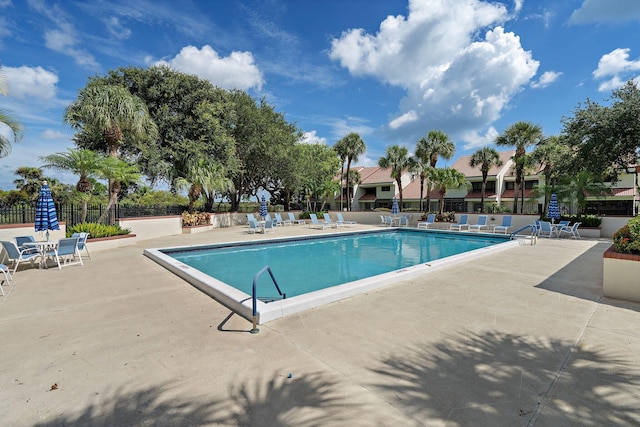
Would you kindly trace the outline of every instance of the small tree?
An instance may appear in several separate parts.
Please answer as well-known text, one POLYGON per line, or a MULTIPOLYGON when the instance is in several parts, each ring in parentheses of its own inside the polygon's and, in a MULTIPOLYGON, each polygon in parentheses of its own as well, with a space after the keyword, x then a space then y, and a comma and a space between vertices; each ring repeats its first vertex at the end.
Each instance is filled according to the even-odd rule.
POLYGON ((444 202, 446 193, 449 188, 459 188, 466 185, 467 183, 465 175, 455 169, 445 168, 435 168, 431 174, 431 178, 440 196, 440 215, 444 215, 444 202))
POLYGON ((487 179, 489 170, 494 166, 502 166, 502 162, 498 153, 495 149, 489 147, 485 147, 476 151, 471 157, 469 164, 472 167, 480 166, 480 168, 482 175, 481 202, 481 212, 485 213, 484 206, 487 179))
POLYGON ((399 191, 400 205, 400 209, 402 209, 403 203, 403 190, 401 180, 403 172, 413 166, 413 159, 408 155, 408 151, 405 147, 394 145, 386 149, 386 156, 379 159, 378 164, 382 169, 391 169, 391 176, 396 182, 399 191))

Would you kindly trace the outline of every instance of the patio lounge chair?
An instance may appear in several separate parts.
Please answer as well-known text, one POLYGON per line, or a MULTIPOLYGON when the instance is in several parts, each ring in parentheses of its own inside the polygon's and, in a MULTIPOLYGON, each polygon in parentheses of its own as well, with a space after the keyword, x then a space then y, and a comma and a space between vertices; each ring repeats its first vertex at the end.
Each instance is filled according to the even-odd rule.
POLYGON ((417 223, 417 228, 423 228, 428 229, 430 225, 436 224, 435 223, 436 214, 432 213, 427 215, 426 221, 422 221, 417 223))
POLYGON ((257 220, 254 215, 255 214, 249 213, 248 212, 247 216, 248 221, 254 220, 252 221, 257 222, 257 220))
POLYGON ((291 225, 293 224, 288 220, 283 220, 283 219, 280 214, 281 213, 275 213, 275 219, 274 221, 276 226, 280 226, 291 225))
POLYGON ((493 227, 493 232, 496 233, 502 233, 507 234, 510 227, 511 227, 512 223, 512 216, 510 215, 506 215, 502 217, 502 221, 501 225, 497 225, 493 227))
POLYGON ((265 222, 263 230, 263 231, 266 235, 267 231, 269 231, 273 233, 274 231, 275 233, 275 227, 276 225, 274 221, 267 219, 265 222))
POLYGON ((1 241, 2 246, 6 254, 6 258, 10 261, 14 263, 14 268, 12 273, 16 273, 19 263, 26 261, 30 261, 32 267, 36 258, 41 256, 39 252, 28 252, 30 248, 20 251, 16 245, 12 242, 5 241, 1 241))
POLYGON ((538 236, 545 236, 545 234, 548 238, 552 238, 555 232, 550 222, 546 221, 539 221, 538 236))
POLYGON ((57 246, 45 253, 46 257, 51 257, 55 259, 59 270, 64 266, 69 266, 78 264, 83 265, 82 258, 78 249, 78 237, 72 237, 60 239, 57 246))
POLYGON ((292 224, 297 225, 303 224, 302 225, 306 224, 306 221, 302 219, 296 219, 293 213, 289 212, 288 215, 290 220, 292 224))
POLYGON ((460 218, 458 223, 452 224, 450 226, 450 230, 455 230, 460 231, 464 228, 468 229, 469 228, 468 219, 468 215, 463 213, 460 217, 460 218))
POLYGON ((15 238, 17 247, 20 251, 24 251, 30 253, 37 253, 38 251, 37 247, 26 245, 24 243, 35 242, 35 238, 32 236, 16 236, 15 238))
POLYGON ((558 235, 560 238, 563 234, 568 234, 572 236, 575 240, 576 239, 582 238, 581 237, 578 231, 578 227, 580 226, 581 222, 575 222, 571 227, 567 226, 561 227, 558 228, 558 235))
POLYGON ((469 225, 469 231, 473 231, 474 230, 479 232, 483 229, 488 229, 487 222, 487 216, 485 215, 479 215, 478 218, 478 222, 475 224, 469 225))
POLYGON ((248 232, 251 233, 255 234, 256 232, 260 232, 262 231, 262 227, 259 227, 255 219, 248 219, 249 223, 249 228, 248 232))
POLYGON ((353 225, 357 224, 357 222, 344 220, 343 216, 341 212, 339 212, 337 213, 338 221, 336 222, 346 225, 353 225))
POLYGON ((7 286, 8 285, 12 284, 9 282, 13 279, 12 278, 11 272, 10 272, 8 267, 4 264, 0 264, 0 271, 2 271, 4 278, 0 284, 0 295, 5 296, 4 291, 2 288, 2 284, 7 283, 7 286))
POLYGON ((324 218, 324 222, 330 225, 334 225, 337 228, 343 226, 344 226, 344 224, 339 222, 334 222, 331 218, 329 213, 325 213, 323 214, 324 218))
POLYGON ((409 225, 410 217, 407 215, 403 215, 399 218, 398 225, 400 226, 404 226, 408 227, 409 225))
POLYGON ((89 252, 88 247, 86 244, 87 239, 89 235, 89 233, 83 232, 77 232, 79 233, 74 233, 70 236, 73 237, 77 237, 78 239, 78 248, 79 252, 86 251, 87 255, 91 260, 91 256, 89 252))
POLYGON ((327 227, 331 227, 331 223, 321 222, 319 221, 316 215, 316 214, 311 213, 313 214, 310 214, 311 223, 309 224, 309 228, 315 227, 319 227, 323 229, 327 227))

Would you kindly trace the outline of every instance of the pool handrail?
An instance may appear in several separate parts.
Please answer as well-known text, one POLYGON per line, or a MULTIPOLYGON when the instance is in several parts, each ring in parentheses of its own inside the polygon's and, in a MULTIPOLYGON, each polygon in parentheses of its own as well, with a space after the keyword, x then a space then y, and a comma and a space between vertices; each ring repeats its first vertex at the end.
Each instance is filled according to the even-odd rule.
POLYGON ((510 240, 514 240, 516 236, 517 236, 519 232, 529 229, 531 233, 530 237, 532 245, 536 243, 537 237, 537 228, 535 224, 527 224, 510 234, 510 240))
POLYGON ((268 265, 262 268, 254 277, 252 287, 252 302, 253 306, 252 313, 252 329, 250 332, 254 334, 259 332, 259 329, 257 327, 257 282, 260 276, 266 272, 268 272, 280 296, 284 299, 286 299, 286 293, 282 292, 276 280, 272 271, 268 265))

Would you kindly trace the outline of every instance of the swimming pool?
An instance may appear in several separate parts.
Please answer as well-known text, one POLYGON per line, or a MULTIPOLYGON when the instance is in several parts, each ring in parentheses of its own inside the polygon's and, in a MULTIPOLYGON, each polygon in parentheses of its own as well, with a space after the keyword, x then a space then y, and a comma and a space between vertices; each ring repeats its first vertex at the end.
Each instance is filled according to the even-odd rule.
MULTIPOLYGON (((432 230, 398 229, 392 231, 386 230, 351 232, 244 242, 234 242, 188 247, 148 249, 145 254, 247 319, 252 319, 251 289, 254 276, 264 265, 269 265, 287 298, 266 304, 258 301, 259 323, 264 323, 271 320, 341 299, 431 271, 437 267, 517 244, 503 235, 440 232, 432 230)), ((258 283, 258 295, 273 295, 277 293, 267 274, 258 283)))

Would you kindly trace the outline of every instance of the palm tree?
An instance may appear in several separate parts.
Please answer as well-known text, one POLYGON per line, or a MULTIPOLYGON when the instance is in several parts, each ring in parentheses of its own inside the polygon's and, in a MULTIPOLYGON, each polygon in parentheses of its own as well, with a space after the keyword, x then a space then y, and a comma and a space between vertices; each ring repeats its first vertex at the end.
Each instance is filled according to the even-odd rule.
MULTIPOLYGON (((452 158, 455 152, 455 145, 449 138, 447 134, 439 130, 430 130, 426 138, 420 138, 417 144, 415 154, 419 158, 425 163, 429 164, 431 168, 435 168, 439 157, 441 157, 448 160, 452 158)), ((426 209, 430 210, 430 199, 431 185, 430 181, 427 181, 427 200, 426 209)), ((422 193, 422 180, 421 182, 421 195, 422 193)))
MULTIPOLYGON (((22 125, 6 111, 0 109, 0 124, 6 125, 13 134, 14 141, 18 141, 22 135, 22 125)), ((5 157, 11 152, 11 141, 2 133, 0 133, 0 158, 5 157)), ((0 67, 0 95, 8 95, 8 80, 5 74, 0 67)))
POLYGON ((213 161, 202 159, 196 159, 187 163, 186 172, 186 177, 177 178, 174 182, 175 189, 188 189, 188 195, 189 201, 188 212, 193 213, 195 204, 202 195, 214 194, 215 190, 223 187, 228 184, 224 167, 219 163, 213 161))
POLYGON ((432 169, 429 163, 424 161, 421 157, 415 156, 413 159, 412 165, 410 169, 411 172, 419 176, 420 180, 420 204, 419 208, 421 212, 427 213, 427 209, 423 209, 423 197, 425 180, 428 178, 429 172, 432 169))
POLYGON ((561 180, 558 190, 558 194, 561 199, 570 200, 578 205, 578 217, 581 216, 586 206, 586 199, 588 195, 595 196, 603 196, 611 193, 611 189, 606 185, 604 180, 588 171, 581 171, 574 175, 568 176, 561 180))
POLYGON ((43 180, 52 181, 45 178, 41 169, 36 167, 21 166, 14 173, 20 177, 22 177, 13 181, 17 189, 27 194, 31 200, 36 200, 38 196, 41 185, 43 180))
POLYGON ((140 174, 136 165, 132 165, 122 160, 111 157, 106 157, 103 162, 98 175, 109 182, 109 189, 110 197, 106 208, 98 220, 99 223, 105 222, 107 214, 111 214, 110 220, 111 224, 115 222, 115 212, 111 209, 117 202, 117 196, 121 189, 122 184, 129 185, 138 182, 140 178, 140 174))
POLYGON ((444 201, 446 193, 449 188, 458 188, 463 186, 467 183, 465 175, 455 169, 445 168, 434 168, 430 175, 430 178, 434 184, 440 196, 439 209, 441 217, 444 212, 444 201))
POLYGON ((484 213, 484 205, 487 179, 489 170, 494 166, 502 166, 503 163, 498 153, 495 149, 488 147, 480 148, 471 156, 469 164, 472 167, 480 166, 480 168, 482 175, 481 200, 481 212, 484 213))
MULTIPOLYGON (((64 121, 73 127, 89 134, 101 134, 107 145, 108 155, 113 158, 117 158, 119 148, 125 134, 132 138, 156 138, 158 134, 157 127, 149 115, 146 105, 141 99, 133 95, 124 87, 100 83, 95 83, 81 89, 77 99, 65 109, 64 121)), ((112 199, 108 201, 110 206, 117 203, 117 193, 110 192, 112 199)), ((121 187, 118 183, 109 182, 109 187, 121 187)))
POLYGON ((407 148, 397 145, 395 145, 387 148, 385 157, 381 157, 378 162, 379 166, 384 169, 391 169, 391 176, 395 181, 399 191, 400 209, 402 209, 403 203, 403 190, 401 180, 403 172, 407 169, 413 167, 413 159, 409 157, 407 148))
MULTIPOLYGON (((543 140, 543 135, 540 125, 535 125, 529 122, 520 121, 515 123, 505 130, 503 134, 498 136, 495 141, 498 146, 510 146, 515 147, 515 153, 513 159, 515 166, 515 190, 513 212, 518 214, 518 194, 524 178, 524 171, 528 161, 526 150, 529 146, 536 145, 543 140)), ((523 209, 523 206, 521 206, 520 213, 523 209)))
MULTIPOLYGON (((366 146, 359 134, 352 132, 347 135, 337 142, 334 147, 340 156, 342 158, 346 158, 347 162, 346 176, 349 177, 351 165, 352 161, 357 161, 359 156, 366 151, 366 146)), ((351 210, 351 195, 349 179, 347 179, 347 210, 351 210)))
POLYGON ((39 158, 45 163, 44 168, 50 168, 61 171, 69 171, 79 176, 76 186, 77 191, 82 194, 82 205, 81 222, 85 222, 87 214, 87 203, 91 193, 92 185, 90 178, 96 177, 101 168, 105 157, 94 151, 86 149, 68 149, 68 153, 57 153, 39 158))

